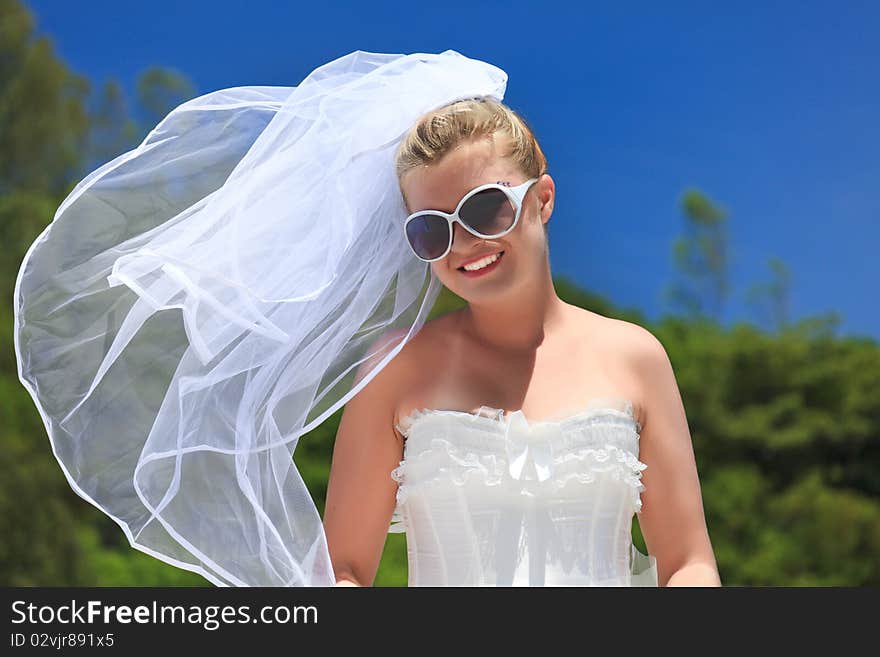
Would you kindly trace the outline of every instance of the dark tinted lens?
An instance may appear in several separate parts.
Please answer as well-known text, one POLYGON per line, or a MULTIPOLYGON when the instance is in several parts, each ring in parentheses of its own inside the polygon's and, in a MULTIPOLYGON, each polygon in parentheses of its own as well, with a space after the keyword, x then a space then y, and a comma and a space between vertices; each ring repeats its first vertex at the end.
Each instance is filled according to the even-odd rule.
POLYGON ((421 257, 427 259, 437 258, 443 254, 449 243, 448 221, 443 217, 438 215, 420 215, 409 222, 406 227, 407 238, 414 251, 421 257))
POLYGON ((498 234, 510 228, 514 221, 515 209, 505 193, 498 189, 490 188, 477 193, 466 201, 459 214, 463 222, 476 231, 488 236, 498 234))

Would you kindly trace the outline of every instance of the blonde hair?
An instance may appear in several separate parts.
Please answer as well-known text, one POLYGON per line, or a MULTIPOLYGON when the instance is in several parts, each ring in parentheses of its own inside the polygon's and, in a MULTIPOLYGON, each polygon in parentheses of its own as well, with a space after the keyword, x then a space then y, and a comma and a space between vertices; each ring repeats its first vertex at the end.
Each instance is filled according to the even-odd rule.
MULTIPOLYGON (((412 126, 399 145, 396 154, 396 172, 399 183, 407 172, 418 167, 435 163, 463 142, 498 135, 505 138, 510 148, 505 157, 511 158, 528 178, 537 178, 547 172, 547 160, 528 123, 517 113, 502 103, 490 98, 476 98, 454 102, 425 114, 412 126)), ((401 187, 404 200, 409 204, 401 187)))

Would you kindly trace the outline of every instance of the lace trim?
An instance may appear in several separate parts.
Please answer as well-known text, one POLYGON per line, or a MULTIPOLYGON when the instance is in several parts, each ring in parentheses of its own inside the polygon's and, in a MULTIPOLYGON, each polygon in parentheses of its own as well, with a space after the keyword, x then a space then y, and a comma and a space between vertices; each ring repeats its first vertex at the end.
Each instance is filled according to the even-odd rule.
MULTIPOLYGON (((629 451, 608 443, 601 447, 585 447, 572 440, 568 431, 560 431, 561 447, 576 450, 556 460, 555 467, 563 471, 543 485, 550 485, 555 492, 575 481, 582 483, 594 482, 598 472, 613 472, 615 478, 626 482, 631 489, 633 507, 637 514, 642 509, 641 494, 646 488, 641 482, 641 472, 648 467, 629 451), (564 472, 566 466, 576 462, 582 465, 586 461, 591 463, 587 471, 564 472)), ((476 480, 486 485, 499 485, 506 474, 506 469, 494 454, 460 456, 457 448, 446 440, 434 438, 431 448, 409 458, 409 462, 424 465, 425 460, 445 454, 433 477, 424 481, 435 480, 438 476, 449 475, 456 485, 463 485, 470 480, 476 480), (455 472, 462 467, 467 469, 463 472, 455 472)), ((526 420, 530 427, 545 427, 552 425, 565 429, 589 419, 615 418, 627 420, 634 431, 637 442, 643 426, 636 416, 633 402, 628 398, 617 396, 598 396, 589 399, 579 410, 554 414, 538 421, 526 420)), ((448 409, 415 408, 394 426, 407 439, 416 424, 427 418, 446 415, 456 417, 494 432, 506 430, 510 415, 503 409, 482 405, 473 412, 448 409)), ((391 473, 391 478, 398 482, 397 501, 389 531, 393 533, 405 532, 405 501, 410 488, 419 484, 406 482, 406 472, 410 466, 405 458, 391 473)))
MULTIPOLYGON (((444 439, 436 438, 431 440, 431 447, 412 457, 402 460, 390 473, 391 478, 399 484, 396 496, 397 505, 392 518, 392 532, 406 531, 401 526, 404 521, 403 506, 412 490, 427 483, 446 478, 459 487, 472 482, 488 486, 500 485, 509 477, 504 460, 493 454, 478 455, 471 452, 462 455, 455 445, 444 439), (410 472, 414 469, 429 472, 429 476, 416 481, 408 481, 410 472)), ((623 482, 630 488, 632 506, 637 514, 642 508, 641 494, 646 488, 641 481, 642 473, 648 466, 630 452, 607 442, 603 447, 590 447, 566 454, 554 460, 554 468, 557 474, 546 482, 528 481, 532 485, 548 486, 551 491, 557 492, 573 482, 593 483, 600 473, 611 473, 614 479, 623 482)))
MULTIPOLYGON (((637 433, 641 432, 643 425, 636 416, 634 404, 629 398, 612 396, 598 396, 589 399, 585 405, 574 411, 567 411, 556 413, 541 420, 528 420, 529 426, 538 426, 551 424, 566 425, 596 416, 609 416, 625 418, 631 420, 637 433)), ((508 420, 507 410, 484 405, 471 412, 463 410, 419 408, 414 409, 400 420, 395 426, 404 437, 408 437, 414 425, 426 417, 437 415, 449 415, 459 417, 477 424, 493 427, 504 427, 508 420)))

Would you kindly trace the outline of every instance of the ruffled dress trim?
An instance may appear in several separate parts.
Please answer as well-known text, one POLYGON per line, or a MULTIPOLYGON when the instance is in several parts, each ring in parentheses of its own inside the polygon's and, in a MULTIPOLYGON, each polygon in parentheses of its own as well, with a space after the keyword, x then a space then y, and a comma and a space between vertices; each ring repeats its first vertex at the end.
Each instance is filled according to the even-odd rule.
MULTIPOLYGON (((408 495, 414 488, 445 476, 456 485, 463 486, 473 482, 488 486, 497 486, 506 481, 506 467, 495 454, 485 454, 465 453, 446 439, 433 438, 430 444, 430 448, 401 461, 391 472, 391 478, 399 484, 396 498, 398 507, 405 503, 408 495), (411 483, 407 481, 407 474, 413 472, 433 472, 435 475, 411 483)), ((610 473, 617 480, 625 482, 630 488, 632 504, 637 513, 641 511, 641 493, 645 488, 641 481, 641 473, 648 467, 631 453, 607 442, 603 447, 589 447, 565 454, 554 462, 555 476, 545 483, 556 493, 573 482, 586 483, 594 482, 600 473, 610 473)))
MULTIPOLYGON (((520 411, 511 412, 487 406, 482 406, 474 412, 440 409, 415 409, 398 423, 397 428, 407 439, 423 420, 450 415, 486 430, 463 435, 454 443, 444 438, 431 438, 428 446, 405 458, 391 471, 391 476, 398 484, 396 508, 393 513, 389 533, 402 533, 406 531, 404 505, 409 494, 414 488, 446 476, 456 485, 463 486, 471 482, 495 487, 506 481, 507 468, 490 447, 505 439, 505 431, 514 414, 525 417, 520 411)), ((629 487, 631 504, 637 514, 642 508, 641 493, 646 489, 641 481, 642 471, 648 467, 630 451, 607 441, 602 444, 584 437, 583 427, 593 425, 604 428, 614 424, 630 428, 636 449, 642 425, 636 417, 632 401, 622 397, 595 397, 574 413, 562 413, 534 422, 526 422, 530 428, 540 430, 551 429, 551 438, 562 455, 555 458, 553 463, 554 477, 541 485, 549 485, 555 493, 574 482, 587 483, 595 481, 600 473, 608 473, 629 487)))
MULTIPOLYGON (((589 418, 606 416, 617 417, 631 420, 637 433, 641 432, 643 425, 636 412, 634 403, 629 398, 617 396, 597 396, 591 398, 574 410, 568 410, 555 413, 540 420, 528 420, 529 426, 541 426, 551 424, 565 426, 577 423, 589 418)), ((416 408, 401 419, 395 426, 404 437, 408 437, 414 425, 424 417, 440 414, 460 416, 478 425, 487 426, 504 426, 512 412, 489 406, 483 405, 471 411, 444 409, 416 408)))

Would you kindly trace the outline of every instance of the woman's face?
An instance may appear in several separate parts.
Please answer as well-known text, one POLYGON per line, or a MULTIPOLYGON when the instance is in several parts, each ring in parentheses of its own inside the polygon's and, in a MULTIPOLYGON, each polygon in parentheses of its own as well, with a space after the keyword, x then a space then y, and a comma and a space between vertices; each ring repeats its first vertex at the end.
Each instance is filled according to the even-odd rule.
MULTIPOLYGON (((544 225, 552 212, 554 185, 549 175, 545 174, 525 195, 519 220, 515 229, 500 238, 484 239, 473 235, 457 223, 453 223, 453 243, 447 256, 430 264, 434 273, 447 288, 469 302, 496 301, 504 297, 512 297, 547 267, 546 239, 544 225), (463 265, 486 256, 504 252, 501 258, 482 273, 470 274, 462 270, 463 265)), ((511 160, 501 156, 500 146, 494 138, 465 142, 437 163, 406 172, 401 182, 410 213, 427 209, 453 212, 463 196, 477 186, 501 181, 512 188, 528 179, 511 160)))

